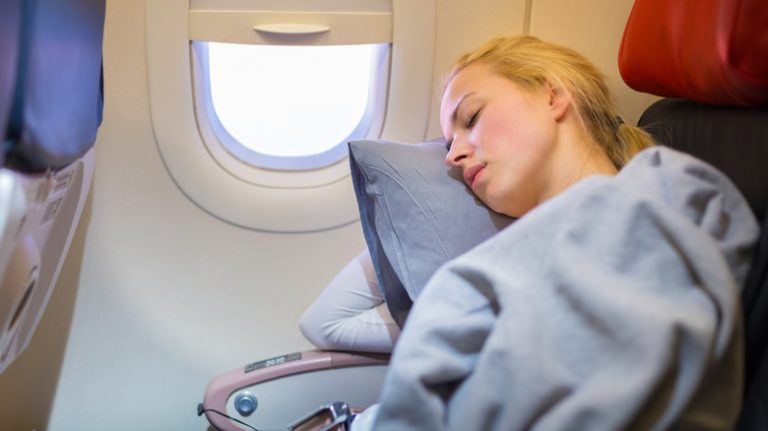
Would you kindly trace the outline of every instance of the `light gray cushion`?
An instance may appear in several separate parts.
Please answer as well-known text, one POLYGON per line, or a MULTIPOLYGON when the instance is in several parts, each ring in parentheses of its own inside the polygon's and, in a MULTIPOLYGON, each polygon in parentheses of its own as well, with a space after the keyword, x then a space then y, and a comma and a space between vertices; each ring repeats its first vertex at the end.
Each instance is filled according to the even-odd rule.
POLYGON ((360 211, 362 227, 381 288, 393 318, 402 327, 412 303, 435 271, 444 263, 472 248, 508 225, 513 219, 493 212, 481 203, 464 184, 459 170, 447 167, 444 162, 446 152, 444 140, 438 139, 419 144, 407 144, 373 140, 350 142, 350 162, 354 187, 360 211))

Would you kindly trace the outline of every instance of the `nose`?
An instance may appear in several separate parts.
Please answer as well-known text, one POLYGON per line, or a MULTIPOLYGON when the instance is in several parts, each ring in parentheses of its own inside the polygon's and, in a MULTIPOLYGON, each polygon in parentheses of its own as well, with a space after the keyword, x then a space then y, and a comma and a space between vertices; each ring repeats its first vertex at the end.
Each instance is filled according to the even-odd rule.
POLYGON ((451 146, 445 158, 445 162, 448 166, 455 167, 462 167, 463 163, 473 154, 474 147, 463 140, 456 137, 453 141, 451 146))

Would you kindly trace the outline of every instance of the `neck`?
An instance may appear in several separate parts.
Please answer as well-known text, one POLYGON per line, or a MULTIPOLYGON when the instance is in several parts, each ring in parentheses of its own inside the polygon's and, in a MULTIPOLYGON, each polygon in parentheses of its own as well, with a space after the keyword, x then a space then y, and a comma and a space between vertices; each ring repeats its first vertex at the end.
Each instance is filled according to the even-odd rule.
POLYGON ((618 171, 604 150, 580 124, 574 121, 569 121, 562 124, 558 134, 558 142, 550 169, 550 180, 542 196, 541 202, 557 195, 584 178, 595 175, 606 175, 611 176, 616 175, 618 171))

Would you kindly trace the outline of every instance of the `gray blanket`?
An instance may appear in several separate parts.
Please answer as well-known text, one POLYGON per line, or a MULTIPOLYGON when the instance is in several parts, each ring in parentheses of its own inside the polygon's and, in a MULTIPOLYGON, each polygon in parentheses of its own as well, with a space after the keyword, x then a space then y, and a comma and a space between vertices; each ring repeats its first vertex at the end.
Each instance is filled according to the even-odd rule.
POLYGON ((616 430, 683 429, 708 430, 731 428, 739 411, 742 383, 742 336, 739 293, 759 230, 749 207, 734 186, 715 169, 684 154, 660 147, 642 151, 615 177, 591 176, 534 210, 497 235, 442 267, 432 278, 415 305, 396 348, 374 428, 382 430, 616 430))

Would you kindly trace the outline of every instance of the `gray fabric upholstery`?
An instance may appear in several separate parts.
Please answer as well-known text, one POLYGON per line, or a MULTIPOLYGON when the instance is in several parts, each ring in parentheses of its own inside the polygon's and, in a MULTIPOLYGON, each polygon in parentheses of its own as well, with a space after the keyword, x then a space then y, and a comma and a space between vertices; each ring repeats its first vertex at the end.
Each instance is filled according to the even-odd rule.
POLYGON ((768 429, 768 233, 768 172, 765 168, 768 164, 768 106, 750 108, 707 105, 683 99, 661 99, 646 109, 639 121, 640 125, 653 134, 660 143, 693 155, 714 165, 730 178, 746 198, 762 227, 761 239, 756 247, 750 272, 742 288, 742 305, 744 317, 746 341, 745 352, 745 387, 743 408, 737 429, 741 431, 763 430, 768 429))

